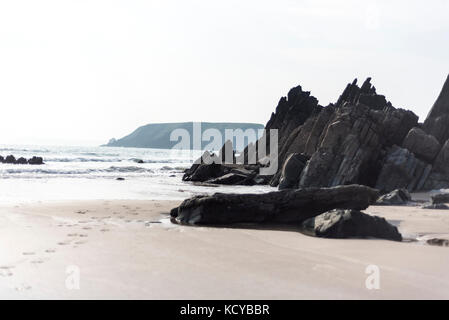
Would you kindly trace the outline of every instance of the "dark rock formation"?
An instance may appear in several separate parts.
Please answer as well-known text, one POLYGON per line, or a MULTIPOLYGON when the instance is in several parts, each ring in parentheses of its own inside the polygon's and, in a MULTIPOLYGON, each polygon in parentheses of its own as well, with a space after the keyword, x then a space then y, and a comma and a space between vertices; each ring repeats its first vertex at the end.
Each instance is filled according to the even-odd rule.
POLYGON ((405 139, 403 143, 403 147, 414 153, 416 157, 420 158, 430 163, 435 159, 441 149, 441 145, 435 137, 429 134, 426 134, 426 132, 419 128, 412 128, 409 132, 405 139))
POLYGON ((432 166, 418 159, 409 150, 395 146, 394 146, 389 149, 385 158, 382 164, 382 168, 377 181, 376 188, 382 191, 388 192, 389 191, 401 188, 405 188, 410 191, 422 189, 427 178, 431 172, 432 166))
POLYGON ((197 164, 194 169, 193 166, 189 171, 184 174, 183 180, 186 181, 200 182, 204 182, 213 178, 217 178, 229 172, 226 167, 220 164, 213 163, 209 164, 197 164))
POLYGON ((370 237, 398 241, 402 241, 402 237, 395 226, 391 225, 383 218, 373 216, 354 210, 333 210, 304 221, 302 225, 305 233, 319 237, 332 238, 365 238, 370 237))
POLYGON ((410 201, 412 200, 410 195, 408 191, 405 189, 398 189, 382 196, 376 201, 376 205, 402 205, 406 204, 410 201))
MULTIPOLYGON (((266 130, 278 129, 278 142, 277 173, 264 178, 273 186, 279 186, 281 190, 285 188, 330 187, 340 185, 358 184, 374 187, 386 193, 396 189, 405 188, 410 192, 415 191, 449 188, 449 88, 449 78, 424 124, 418 124, 418 118, 413 112, 396 108, 382 95, 378 94, 369 77, 360 88, 357 84, 357 79, 348 85, 335 104, 323 107, 318 104, 318 100, 305 91, 299 86, 291 89, 286 97, 281 98, 277 107, 266 126, 266 130), (299 159, 297 154, 302 154, 305 159, 299 159)), ((246 165, 253 159, 260 166, 267 165, 266 158, 258 159, 250 150, 266 150, 274 154, 270 147, 269 135, 246 148, 238 160, 243 160, 246 165)), ((220 177, 212 175, 202 177, 205 181, 220 177)), ((221 170, 220 176, 228 174, 228 170, 221 170)), ((195 171, 199 165, 195 164, 190 171, 195 171)), ((231 181, 238 181, 237 177, 233 177, 231 181)), ((187 181, 191 174, 186 174, 187 181)), ((221 181, 229 181, 227 177, 221 181)))
POLYGON ((309 158, 304 154, 293 153, 289 156, 285 162, 283 167, 279 186, 279 190, 297 188, 299 182, 299 178, 309 158))
POLYGON ((449 187, 449 139, 443 146, 433 164, 433 166, 429 176, 424 185, 424 190, 428 190, 441 189, 449 187))
POLYGON ((441 144, 444 144, 449 138, 449 126, 447 125, 449 122, 449 75, 446 81, 439 96, 436 101, 429 113, 424 123, 424 130, 438 139, 441 144))
POLYGON ((0 156, 0 163, 13 164, 21 164, 42 165, 44 164, 43 159, 42 157, 38 157, 34 156, 30 159, 28 161, 26 158, 22 157, 20 157, 17 159, 12 155, 10 155, 5 158, 2 156, 0 156))
POLYGON ((28 164, 28 163, 27 159, 26 159, 22 157, 18 158, 15 162, 15 164, 28 164))
POLYGON ((8 155, 5 159, 4 163, 10 164, 14 164, 16 162, 16 158, 12 155, 8 155))
POLYGON ((240 223, 299 223, 307 219, 336 208, 345 209, 364 210, 379 197, 378 191, 365 186, 351 185, 331 188, 318 188, 292 189, 262 194, 225 194, 217 193, 211 196, 200 195, 186 200, 178 207, 171 210, 171 215, 178 223, 212 225, 240 223))
POLYGON ((32 158, 28 160, 28 164, 33 165, 42 165, 44 164, 43 159, 44 158, 40 157, 33 156, 32 158))

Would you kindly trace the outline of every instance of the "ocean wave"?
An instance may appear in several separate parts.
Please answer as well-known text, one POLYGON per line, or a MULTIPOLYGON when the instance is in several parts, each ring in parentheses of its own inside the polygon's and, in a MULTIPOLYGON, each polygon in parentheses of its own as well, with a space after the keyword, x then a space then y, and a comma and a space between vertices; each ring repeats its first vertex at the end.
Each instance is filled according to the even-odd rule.
POLYGON ((78 157, 74 158, 44 158, 44 162, 122 162, 123 160, 124 159, 116 158, 89 158, 78 157))
POLYGON ((60 168, 56 169, 44 168, 31 168, 23 167, 11 168, 0 170, 0 176, 4 177, 8 175, 14 175, 27 174, 31 176, 34 175, 87 175, 97 173, 154 173, 154 171, 150 169, 134 166, 127 166, 123 167, 117 166, 112 166, 108 168, 101 168, 97 169, 91 168, 80 169, 60 168))

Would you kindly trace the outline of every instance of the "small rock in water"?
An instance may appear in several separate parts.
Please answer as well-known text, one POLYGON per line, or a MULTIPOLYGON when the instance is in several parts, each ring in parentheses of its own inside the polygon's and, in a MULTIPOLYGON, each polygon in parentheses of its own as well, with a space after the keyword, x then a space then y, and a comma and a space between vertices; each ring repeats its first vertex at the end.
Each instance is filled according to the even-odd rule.
POLYGON ((18 164, 26 164, 28 163, 27 159, 26 159, 22 157, 21 157, 17 159, 15 163, 18 164))
POLYGON ((442 246, 446 247, 449 246, 449 240, 445 239, 434 238, 426 241, 427 244, 435 246, 442 246))
POLYGON ((6 157, 4 162, 8 164, 14 164, 16 161, 15 157, 12 155, 10 155, 6 157))
POLYGON ((124 181, 125 179, 126 178, 119 177, 115 179, 118 181, 124 181))
POLYGON ((32 158, 28 160, 28 164, 33 165, 42 165, 44 164, 43 159, 44 158, 40 157, 33 156, 32 158))
POLYGON ((439 194, 432 196, 432 203, 434 204, 438 204, 449 203, 449 193, 441 193, 443 194, 439 194))

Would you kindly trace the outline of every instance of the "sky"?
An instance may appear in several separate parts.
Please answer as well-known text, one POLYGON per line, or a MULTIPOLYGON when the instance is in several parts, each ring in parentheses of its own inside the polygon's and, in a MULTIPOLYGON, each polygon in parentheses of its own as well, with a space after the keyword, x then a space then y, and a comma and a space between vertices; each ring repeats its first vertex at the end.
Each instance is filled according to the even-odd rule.
POLYGON ((340 1, 328 0, 299 1, 185 0, 138 1, 62 0, 0 0, 0 107, 2 111, 0 126, 0 144, 46 144, 97 145, 128 134, 138 127, 147 123, 201 121, 266 123, 281 97, 286 95, 290 88, 299 85, 316 97, 322 106, 336 102, 344 87, 356 77, 361 82, 370 75, 378 93, 384 94, 395 106, 412 110, 423 120, 436 99, 449 72, 449 0, 340 1))

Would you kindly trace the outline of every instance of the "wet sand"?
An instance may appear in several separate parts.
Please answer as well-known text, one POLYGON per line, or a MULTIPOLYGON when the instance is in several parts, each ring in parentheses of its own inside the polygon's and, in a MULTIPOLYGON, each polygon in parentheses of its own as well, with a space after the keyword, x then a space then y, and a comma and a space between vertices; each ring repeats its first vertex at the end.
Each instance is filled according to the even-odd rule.
POLYGON ((167 214, 180 201, 94 201, 51 202, 0 206, 0 298, 7 299, 230 299, 449 299, 449 248, 425 245, 425 240, 432 237, 449 238, 449 210, 424 210, 417 207, 370 207, 366 212, 386 217, 390 222, 398 226, 404 237, 421 241, 399 243, 390 241, 350 239, 342 240, 312 238, 291 230, 264 230, 247 228, 217 228, 178 226, 170 223, 167 214), (366 284, 371 264, 379 267, 379 289, 367 289, 366 284))

